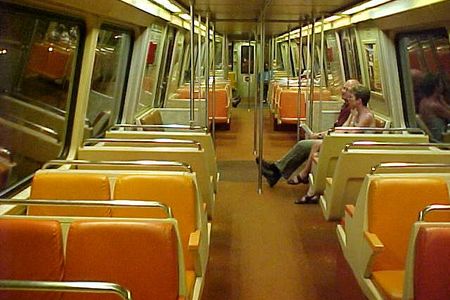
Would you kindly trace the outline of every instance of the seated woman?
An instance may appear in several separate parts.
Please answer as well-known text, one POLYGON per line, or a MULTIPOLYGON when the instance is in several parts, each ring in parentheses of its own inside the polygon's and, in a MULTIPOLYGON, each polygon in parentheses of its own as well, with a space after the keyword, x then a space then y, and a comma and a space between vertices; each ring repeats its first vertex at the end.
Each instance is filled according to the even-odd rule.
MULTIPOLYGON (((348 103, 351 109, 351 112, 348 118, 343 125, 343 127, 376 127, 375 119, 373 114, 367 106, 370 99, 370 90, 366 87, 360 84, 358 84, 350 90, 350 96, 348 100, 348 103)), ((304 167, 297 176, 298 178, 297 182, 307 182, 308 175, 312 169, 313 158, 320 150, 322 144, 320 139, 320 143, 314 143, 304 167)), ((315 195, 310 185, 307 194, 293 203, 297 204, 318 203, 318 195, 315 195)), ((355 129, 356 130, 351 132, 356 132, 359 130, 355 129)))

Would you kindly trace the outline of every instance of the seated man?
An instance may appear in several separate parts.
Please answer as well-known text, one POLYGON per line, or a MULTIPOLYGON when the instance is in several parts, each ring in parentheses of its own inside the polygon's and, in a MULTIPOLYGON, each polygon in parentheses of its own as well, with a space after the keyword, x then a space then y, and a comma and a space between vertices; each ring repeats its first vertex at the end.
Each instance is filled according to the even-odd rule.
MULTIPOLYGON (((270 187, 273 187, 278 181, 282 177, 289 179, 293 173, 301 164, 307 160, 313 145, 319 142, 318 138, 321 139, 326 132, 312 134, 309 139, 297 142, 281 159, 273 163, 270 163, 264 160, 262 162, 262 173, 266 178, 270 187)), ((344 102, 337 120, 334 125, 336 127, 342 126, 348 118, 350 114, 350 108, 348 104, 348 99, 350 96, 349 90, 360 83, 354 79, 349 79, 343 86, 341 90, 341 95, 344 102)), ((288 181, 289 184, 307 183, 307 178, 302 178, 298 176, 288 181)), ((256 163, 259 163, 258 158, 256 163)))
MULTIPOLYGON (((351 95, 347 102, 352 110, 347 120, 344 122, 343 127, 376 127, 375 119, 373 114, 367 106, 367 104, 370 99, 370 91, 366 86, 358 85, 351 90, 351 95)), ((304 178, 308 178, 308 175, 311 171, 314 155, 319 152, 322 143, 321 142, 314 145, 311 150, 307 161, 304 167, 297 176, 302 180, 304 178)), ((295 201, 295 204, 317 203, 318 199, 318 196, 314 194, 310 186, 305 196, 295 201)))

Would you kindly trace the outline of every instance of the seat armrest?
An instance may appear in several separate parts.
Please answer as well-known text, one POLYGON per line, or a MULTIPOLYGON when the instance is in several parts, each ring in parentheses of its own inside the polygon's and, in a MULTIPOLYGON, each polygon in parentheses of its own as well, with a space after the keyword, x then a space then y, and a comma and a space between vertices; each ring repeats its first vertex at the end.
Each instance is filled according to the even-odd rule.
POLYGON ((351 204, 347 204, 349 205, 345 205, 345 211, 346 215, 347 215, 352 218, 354 214, 355 210, 355 206, 351 204))
POLYGON ((200 230, 197 230, 191 233, 189 238, 188 249, 191 251, 197 251, 199 247, 200 242, 200 238, 201 234, 200 235, 200 230))
POLYGON ((313 133, 313 132, 306 123, 301 123, 300 126, 304 131, 305 133, 305 137, 306 139, 310 138, 310 137, 313 133))
POLYGON ((364 269, 364 277, 368 278, 371 276, 373 264, 375 259, 376 255, 380 253, 385 249, 383 244, 376 234, 365 231, 364 233, 364 237, 362 245, 361 254, 361 265, 364 269))

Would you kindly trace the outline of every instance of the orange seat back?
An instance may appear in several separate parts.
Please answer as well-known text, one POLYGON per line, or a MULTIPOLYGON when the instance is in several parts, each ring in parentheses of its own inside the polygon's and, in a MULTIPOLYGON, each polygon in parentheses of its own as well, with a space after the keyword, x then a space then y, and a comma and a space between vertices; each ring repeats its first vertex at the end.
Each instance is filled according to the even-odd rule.
MULTIPOLYGON (((283 119, 287 118, 291 119, 299 117, 304 119, 306 115, 306 106, 304 94, 300 92, 300 98, 299 113, 297 116, 298 91, 293 89, 285 90, 280 92, 279 105, 280 118, 283 119)), ((296 120, 291 120, 294 121, 296 120)))
POLYGON ((227 118, 228 116, 228 96, 227 91, 224 87, 223 89, 215 89, 215 93, 214 94, 211 90, 209 93, 208 107, 209 115, 211 118, 213 116, 213 100, 215 100, 215 104, 214 109, 215 113, 214 116, 217 118, 227 118))
MULTIPOLYGON (((125 175, 117 178, 114 190, 114 199, 135 200, 149 200, 161 202, 172 208, 173 213, 178 222, 181 241, 183 246, 186 270, 194 270, 195 264, 194 259, 188 250, 189 235, 196 230, 196 214, 195 209, 196 193, 196 187, 191 177, 187 176, 147 175, 125 175)), ((112 208, 112 217, 166 217, 160 209, 124 208, 112 208)))
MULTIPOLYGON (((113 282, 121 285, 130 290, 135 300, 173 300, 178 298, 179 291, 177 239, 174 225, 170 223, 128 222, 91 222, 82 221, 72 223, 69 229, 66 250, 66 264, 64 281, 100 281, 113 282)), ((67 293, 63 295, 63 300, 91 300, 96 299, 101 300, 118 299, 116 295, 109 296, 102 294, 79 294, 67 293)))
POLYGON ((331 96, 331 92, 327 89, 321 89, 323 90, 318 89, 314 89, 313 98, 314 101, 318 101, 321 100, 326 101, 330 100, 331 96))
MULTIPOLYGON (((60 224, 56 221, 45 221, 18 219, 14 220, 10 219, 0 219, 0 280, 35 280, 58 281, 62 280, 64 263, 63 244, 60 224)), ((29 300, 42 299, 51 300, 60 298, 60 293, 26 292, 13 292, 0 290, 0 299, 10 300, 15 299, 29 300)))
MULTIPOLYGON (((98 174, 64 173, 36 173, 33 179, 30 198, 33 199, 41 199, 78 200, 110 200, 110 188, 107 176, 98 174)), ((67 216, 111 216, 110 208, 104 207, 78 207, 44 206, 28 206, 28 215, 44 215, 67 216)))
POLYGON ((414 274, 414 300, 432 300, 447 299, 450 295, 450 227, 421 227, 418 232, 415 245, 414 274))
POLYGON ((441 178, 380 178, 371 182, 368 193, 368 231, 377 234, 381 241, 385 247, 383 251, 376 257, 373 268, 374 271, 385 270, 403 270, 405 266, 406 255, 408 247, 408 242, 411 226, 417 219, 419 212, 426 206, 432 204, 449 204, 447 184, 445 180, 441 178))

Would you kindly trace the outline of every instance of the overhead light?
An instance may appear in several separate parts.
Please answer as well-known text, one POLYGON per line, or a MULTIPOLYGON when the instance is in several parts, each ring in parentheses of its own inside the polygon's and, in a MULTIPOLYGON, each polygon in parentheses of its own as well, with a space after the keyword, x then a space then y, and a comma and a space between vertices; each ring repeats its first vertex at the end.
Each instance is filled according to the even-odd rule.
POLYGON ((177 6, 168 0, 151 0, 158 4, 170 11, 170 12, 175 13, 180 13, 181 11, 181 9, 177 6))
POLYGON ((380 5, 390 1, 392 0, 372 0, 362 4, 344 11, 344 12, 341 13, 345 15, 350 15, 355 14, 364 10, 380 5))
POLYGON ((190 15, 189 15, 185 13, 178 15, 183 19, 187 21, 190 21, 191 19, 190 15))
POLYGON ((328 17, 324 19, 324 22, 332 22, 337 20, 341 18, 341 16, 335 15, 328 17))

